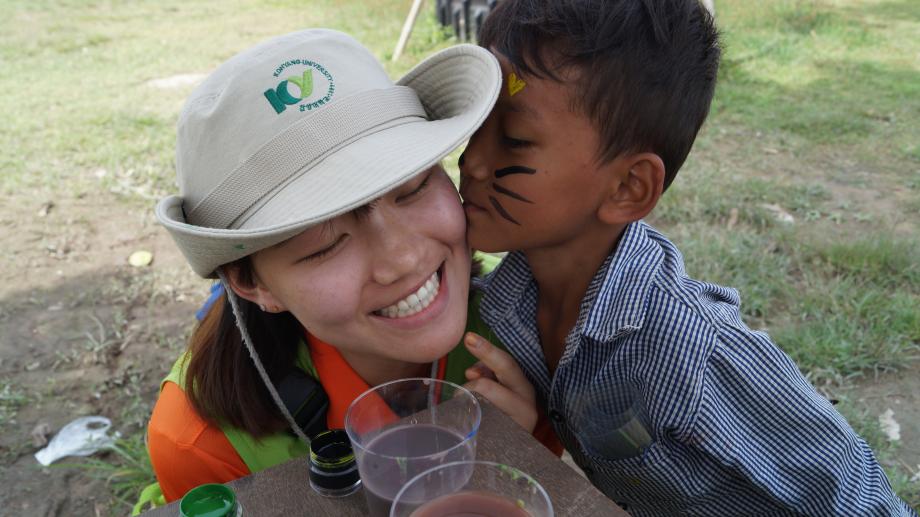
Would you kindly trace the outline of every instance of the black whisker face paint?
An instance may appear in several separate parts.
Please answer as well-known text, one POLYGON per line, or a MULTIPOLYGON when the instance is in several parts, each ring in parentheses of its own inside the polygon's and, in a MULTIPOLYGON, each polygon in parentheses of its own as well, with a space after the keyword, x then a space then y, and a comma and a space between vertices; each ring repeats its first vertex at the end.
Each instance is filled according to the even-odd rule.
POLYGON ((516 174, 524 174, 533 175, 538 171, 527 167, 516 165, 494 171, 495 178, 501 178, 509 175, 516 174))
MULTIPOLYGON (((496 179, 515 174, 523 174, 532 175, 536 173, 536 169, 531 168, 519 165, 515 165, 493 171, 496 179)), ((498 193, 522 202, 533 204, 533 202, 525 197, 513 191, 493 182, 492 187, 498 193)), ((488 196, 489 201, 497 212, 505 219, 516 225, 520 226, 519 222, 513 218, 496 198, 492 196, 488 196)))
POLYGON ((502 206, 495 197, 491 196, 487 196, 492 205, 495 209, 502 217, 516 225, 520 226, 520 223, 513 218, 502 206))
POLYGON ((499 193, 520 201, 532 204, 534 202, 530 200, 519 194, 515 192, 505 188, 500 185, 493 183, 492 185, 495 191, 499 193))

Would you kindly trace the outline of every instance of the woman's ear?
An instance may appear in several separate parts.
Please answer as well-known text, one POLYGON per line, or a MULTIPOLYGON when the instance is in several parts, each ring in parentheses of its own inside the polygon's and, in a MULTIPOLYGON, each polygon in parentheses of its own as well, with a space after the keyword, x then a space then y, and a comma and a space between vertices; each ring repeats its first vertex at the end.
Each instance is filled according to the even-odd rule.
POLYGON ((283 305, 278 301, 267 287, 262 283, 257 274, 253 271, 251 276, 252 283, 243 281, 241 271, 238 266, 231 265, 223 266, 223 271, 226 277, 230 287, 236 295, 259 306, 263 311, 275 313, 286 310, 283 305))
POLYGON ((642 219, 653 210, 662 194, 665 175, 665 167, 660 157, 653 153, 640 153, 618 158, 611 163, 618 181, 612 182, 610 191, 598 210, 598 219, 607 224, 626 224, 642 219))

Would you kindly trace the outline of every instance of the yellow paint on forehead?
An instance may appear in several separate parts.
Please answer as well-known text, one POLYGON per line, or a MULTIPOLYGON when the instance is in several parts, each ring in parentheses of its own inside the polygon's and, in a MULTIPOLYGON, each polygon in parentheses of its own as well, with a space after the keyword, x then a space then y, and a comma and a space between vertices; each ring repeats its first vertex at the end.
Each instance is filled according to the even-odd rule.
POLYGON ((526 82, 521 79, 513 72, 511 72, 508 77, 507 82, 509 94, 512 97, 521 91, 526 86, 526 82))

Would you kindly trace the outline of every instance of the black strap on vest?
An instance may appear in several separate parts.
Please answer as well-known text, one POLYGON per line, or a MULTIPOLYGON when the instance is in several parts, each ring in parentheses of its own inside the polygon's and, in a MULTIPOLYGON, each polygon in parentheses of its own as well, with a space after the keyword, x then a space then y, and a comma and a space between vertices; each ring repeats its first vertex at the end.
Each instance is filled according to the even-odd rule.
POLYGON ((329 400, 325 391, 319 382, 298 368, 295 368, 277 384, 276 388, 283 403, 305 435, 311 438, 317 434, 327 429, 326 417, 329 405, 329 400))

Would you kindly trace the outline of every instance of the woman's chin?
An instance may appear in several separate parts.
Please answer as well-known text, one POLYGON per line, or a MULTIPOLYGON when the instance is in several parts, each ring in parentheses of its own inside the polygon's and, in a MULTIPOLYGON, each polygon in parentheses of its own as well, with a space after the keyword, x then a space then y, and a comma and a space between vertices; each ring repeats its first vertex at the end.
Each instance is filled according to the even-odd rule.
POLYGON ((405 351, 411 351, 411 353, 397 359, 415 363, 430 363, 436 361, 449 354, 454 348, 460 344, 464 331, 464 326, 458 326, 455 330, 447 331, 440 329, 436 335, 420 339, 413 339, 401 346, 401 349, 405 351))

